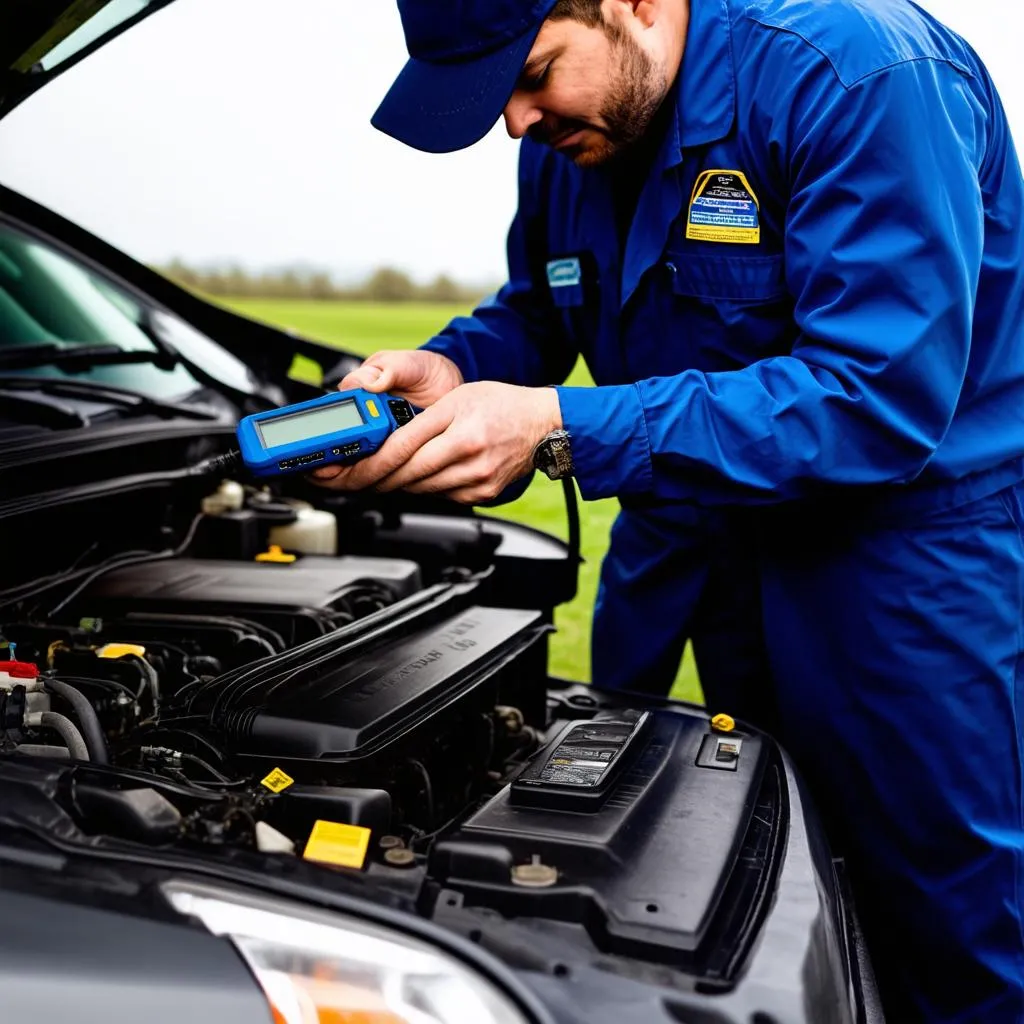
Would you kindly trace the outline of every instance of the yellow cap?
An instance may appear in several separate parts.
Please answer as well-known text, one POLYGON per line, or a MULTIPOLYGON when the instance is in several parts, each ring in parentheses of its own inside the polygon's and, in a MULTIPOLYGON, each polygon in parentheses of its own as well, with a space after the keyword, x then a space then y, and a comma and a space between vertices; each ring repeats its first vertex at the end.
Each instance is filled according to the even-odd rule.
POLYGON ((711 721, 712 728, 720 732, 732 732, 735 728, 735 722, 733 718, 726 714, 718 714, 713 717, 711 721))
POLYGON ((305 859, 318 861, 337 866, 360 869, 365 861, 371 831, 364 827, 319 820, 314 825, 303 855, 305 859))
POLYGON ((144 646, 124 643, 108 643, 102 647, 97 651, 97 655, 102 658, 115 659, 126 656, 133 655, 141 658, 145 656, 146 650, 144 646))
POLYGON ((296 561, 296 555, 292 554, 284 553, 279 545, 271 544, 268 551, 256 555, 256 561, 261 562, 279 563, 284 564, 291 563, 296 561))

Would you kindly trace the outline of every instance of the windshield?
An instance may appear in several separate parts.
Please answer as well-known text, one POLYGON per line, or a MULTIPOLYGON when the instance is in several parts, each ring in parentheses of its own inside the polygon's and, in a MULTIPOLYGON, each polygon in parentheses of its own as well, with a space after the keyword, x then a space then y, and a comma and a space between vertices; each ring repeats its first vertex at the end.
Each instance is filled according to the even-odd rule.
POLYGON ((49 71, 64 63, 101 37, 151 6, 153 0, 91 0, 70 5, 64 15, 56 21, 50 31, 33 45, 14 65, 14 70, 26 72, 34 67, 49 71))
MULTIPOLYGON (((252 378, 243 363, 182 321, 167 312, 149 310, 132 294, 52 246, 0 220, 0 351, 31 345, 60 346, 71 351, 80 346, 111 345, 129 352, 155 352, 159 350, 145 328, 148 322, 181 353, 233 388, 252 392, 252 378)), ((48 377, 71 377, 119 386, 158 398, 180 398, 199 390, 200 384, 181 364, 169 370, 152 365, 138 363, 130 365, 106 365, 83 370, 47 365, 20 373, 48 377)))

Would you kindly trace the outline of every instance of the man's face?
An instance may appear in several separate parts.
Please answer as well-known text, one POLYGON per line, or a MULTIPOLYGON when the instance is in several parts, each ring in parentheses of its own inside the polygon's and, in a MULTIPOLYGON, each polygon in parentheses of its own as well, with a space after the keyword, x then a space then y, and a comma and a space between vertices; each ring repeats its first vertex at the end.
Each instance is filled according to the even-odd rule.
POLYGON ((668 91, 669 83, 665 68, 646 51, 624 19, 608 20, 602 26, 590 27, 573 20, 546 21, 541 30, 504 115, 509 135, 516 139, 527 135, 551 146, 584 167, 600 165, 634 144, 644 135, 668 91))

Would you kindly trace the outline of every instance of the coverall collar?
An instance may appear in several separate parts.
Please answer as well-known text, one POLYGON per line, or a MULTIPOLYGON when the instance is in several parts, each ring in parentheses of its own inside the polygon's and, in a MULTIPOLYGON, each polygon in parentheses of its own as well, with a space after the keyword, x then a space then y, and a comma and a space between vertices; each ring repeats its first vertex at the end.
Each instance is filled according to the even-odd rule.
POLYGON ((736 90, 731 27, 726 0, 690 0, 689 26, 677 93, 676 121, 679 149, 709 144, 726 136, 733 126, 736 90))
POLYGON ((684 201, 680 183, 671 172, 682 163, 685 148, 709 144, 728 135, 734 123, 736 90, 731 31, 726 0, 690 0, 691 8, 683 64, 675 88, 675 108, 641 194, 624 255, 621 298, 623 307, 631 300, 644 273, 657 262, 684 201))

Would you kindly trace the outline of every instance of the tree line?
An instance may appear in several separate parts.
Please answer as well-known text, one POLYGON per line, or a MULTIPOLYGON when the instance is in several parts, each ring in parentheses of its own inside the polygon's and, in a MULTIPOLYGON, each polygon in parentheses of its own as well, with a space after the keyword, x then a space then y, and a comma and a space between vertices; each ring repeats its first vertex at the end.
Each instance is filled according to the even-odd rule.
POLYGON ((250 271, 238 266, 199 269, 174 259, 170 264, 155 267, 160 273, 189 289, 217 296, 320 300, 341 300, 394 303, 403 302, 454 303, 473 304, 495 291, 498 286, 472 285, 458 282, 443 273, 426 283, 419 283, 404 271, 391 267, 380 267, 355 284, 339 283, 328 271, 292 267, 276 270, 250 271))

